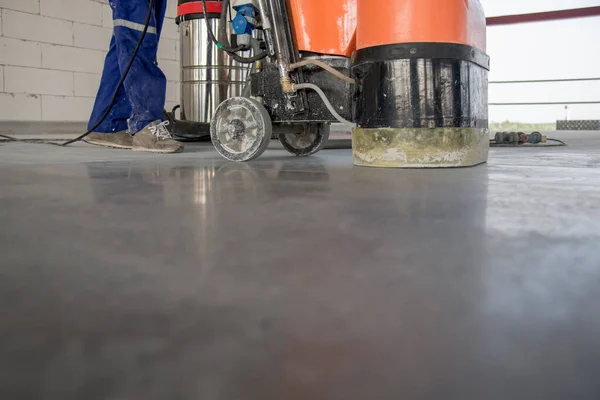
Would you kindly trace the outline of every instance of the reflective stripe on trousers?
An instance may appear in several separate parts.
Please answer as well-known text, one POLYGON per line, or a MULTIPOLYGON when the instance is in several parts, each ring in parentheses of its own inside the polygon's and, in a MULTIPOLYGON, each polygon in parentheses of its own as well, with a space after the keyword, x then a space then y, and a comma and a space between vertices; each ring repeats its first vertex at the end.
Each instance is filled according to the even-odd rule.
MULTIPOLYGON (((142 24, 140 24, 122 19, 117 19, 113 21, 114 27, 124 27, 141 32, 143 32, 145 26, 142 24)), ((152 34, 156 34, 157 32, 155 27, 149 27, 147 31, 147 33, 152 34)))

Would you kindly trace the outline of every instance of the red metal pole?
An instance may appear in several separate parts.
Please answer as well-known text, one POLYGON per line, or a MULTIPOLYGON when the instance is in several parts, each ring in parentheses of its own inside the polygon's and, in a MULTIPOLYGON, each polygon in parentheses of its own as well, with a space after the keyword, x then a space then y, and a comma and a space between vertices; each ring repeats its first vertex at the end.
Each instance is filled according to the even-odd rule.
POLYGON ((487 25, 490 26, 515 24, 557 20, 579 18, 583 17, 600 16, 600 6, 592 7, 544 12, 527 14, 493 17, 487 18, 487 25))

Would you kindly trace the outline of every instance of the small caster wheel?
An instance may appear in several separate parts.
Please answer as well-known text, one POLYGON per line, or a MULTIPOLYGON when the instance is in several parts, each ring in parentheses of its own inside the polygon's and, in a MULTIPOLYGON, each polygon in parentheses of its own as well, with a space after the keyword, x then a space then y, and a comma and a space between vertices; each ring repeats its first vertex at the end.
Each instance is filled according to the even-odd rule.
POLYGON ((211 123, 210 130, 212 143, 219 153, 228 160, 241 162, 253 160, 263 154, 270 142, 272 134, 272 123, 269 115, 265 107, 255 100, 241 97, 234 97, 223 101, 216 110, 211 123))
POLYGON ((304 124, 304 130, 298 133, 283 133, 279 135, 279 139, 285 149, 292 154, 299 156, 310 156, 322 150, 328 140, 330 132, 330 126, 327 124, 304 124))

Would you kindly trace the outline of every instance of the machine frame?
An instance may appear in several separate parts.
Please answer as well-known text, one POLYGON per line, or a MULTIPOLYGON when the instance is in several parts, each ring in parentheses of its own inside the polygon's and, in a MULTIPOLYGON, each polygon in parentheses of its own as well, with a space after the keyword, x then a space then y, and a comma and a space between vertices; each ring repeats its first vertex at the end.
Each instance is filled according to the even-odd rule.
MULTIPOLYGON (((233 161, 248 161, 258 157, 265 151, 271 139, 277 138, 288 152, 297 156, 310 156, 323 149, 329 138, 330 124, 342 121, 351 125, 353 84, 350 77, 351 65, 350 57, 300 52, 295 42, 293 24, 286 0, 257 0, 260 16, 258 34, 254 38, 259 46, 253 46, 267 51, 269 56, 252 64, 242 96, 235 96, 225 99, 217 108, 210 121, 210 137, 217 151, 226 158, 233 161), (303 90, 302 84, 316 85, 322 92, 303 90), (335 115, 330 112, 331 107, 336 111, 335 115), (337 71, 337 77, 331 71, 337 71)), ((208 125, 200 123, 176 119, 174 110, 164 116, 171 121, 172 134, 183 139, 206 136, 208 125)))

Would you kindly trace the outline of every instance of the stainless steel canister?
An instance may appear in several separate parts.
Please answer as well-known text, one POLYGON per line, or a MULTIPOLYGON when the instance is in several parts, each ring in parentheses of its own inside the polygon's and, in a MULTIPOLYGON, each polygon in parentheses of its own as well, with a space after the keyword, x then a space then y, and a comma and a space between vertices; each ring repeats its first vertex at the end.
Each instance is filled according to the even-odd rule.
MULTIPOLYGON (((219 49, 210 40, 204 17, 198 17, 180 22, 181 52, 181 119, 197 122, 209 123, 218 105, 228 98, 241 95, 248 73, 248 66, 236 62, 223 51, 219 49)), ((217 36, 220 22, 218 18, 209 18, 211 29, 217 36)))

